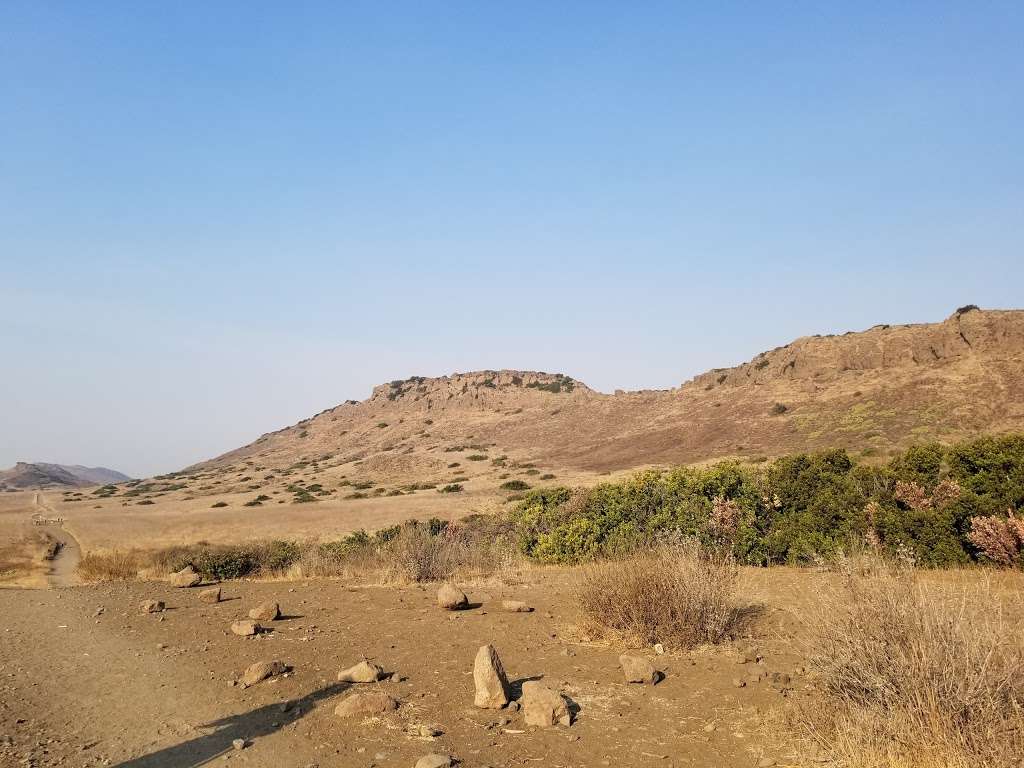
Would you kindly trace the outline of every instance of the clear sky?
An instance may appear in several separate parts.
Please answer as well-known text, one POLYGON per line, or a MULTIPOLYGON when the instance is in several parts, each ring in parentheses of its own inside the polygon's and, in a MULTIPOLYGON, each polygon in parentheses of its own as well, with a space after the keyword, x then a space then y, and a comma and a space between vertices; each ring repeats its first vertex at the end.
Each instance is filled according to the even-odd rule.
POLYGON ((670 387, 710 367, 734 364, 801 335, 863 329, 877 323, 938 321, 966 302, 998 308, 1024 307, 1024 3, 970 2, 627 3, 623 2, 55 2, 4 0, 0 16, 0 468, 20 459, 106 465, 136 475, 173 470, 239 445, 396 378, 503 367, 565 372, 599 389, 670 387))

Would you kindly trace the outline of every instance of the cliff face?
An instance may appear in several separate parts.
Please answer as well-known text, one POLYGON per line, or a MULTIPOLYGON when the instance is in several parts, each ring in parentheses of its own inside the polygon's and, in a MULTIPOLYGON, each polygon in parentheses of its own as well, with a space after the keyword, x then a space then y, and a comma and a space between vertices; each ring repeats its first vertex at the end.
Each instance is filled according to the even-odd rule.
POLYGON ((932 439, 951 440, 986 432, 1024 429, 1024 311, 985 311, 962 309, 940 323, 903 326, 877 326, 861 333, 803 337, 733 368, 712 370, 672 390, 600 394, 566 375, 524 371, 483 371, 433 378, 415 377, 379 385, 365 401, 349 401, 204 464, 215 468, 246 459, 268 467, 281 467, 322 455, 346 463, 371 476, 421 478, 449 466, 452 453, 468 445, 484 446, 520 461, 587 472, 705 460, 726 456, 751 457, 837 446, 879 457, 909 443, 932 439))

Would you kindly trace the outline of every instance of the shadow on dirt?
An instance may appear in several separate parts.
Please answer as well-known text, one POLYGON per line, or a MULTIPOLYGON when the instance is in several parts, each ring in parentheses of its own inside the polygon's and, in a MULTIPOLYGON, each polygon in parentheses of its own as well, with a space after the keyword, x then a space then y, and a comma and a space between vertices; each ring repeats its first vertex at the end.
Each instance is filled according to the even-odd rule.
POLYGON ((249 745, 261 737, 272 733, 310 713, 315 703, 323 699, 339 694, 351 686, 347 683, 336 683, 284 703, 276 702, 245 713, 231 716, 199 726, 203 728, 217 728, 214 732, 190 740, 146 755, 119 763, 113 768, 196 768, 221 755, 233 751, 233 740, 242 739, 249 745), (283 706, 287 707, 287 714, 282 713, 283 706))

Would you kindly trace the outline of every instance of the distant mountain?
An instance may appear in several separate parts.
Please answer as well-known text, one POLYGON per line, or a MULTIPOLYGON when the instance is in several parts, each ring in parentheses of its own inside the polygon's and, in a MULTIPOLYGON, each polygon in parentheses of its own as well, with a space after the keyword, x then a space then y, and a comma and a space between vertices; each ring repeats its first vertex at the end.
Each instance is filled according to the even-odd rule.
POLYGON ((80 487, 124 482, 132 479, 122 473, 102 467, 89 467, 78 465, 60 465, 62 464, 18 462, 12 469, 0 471, 0 488, 26 489, 31 488, 80 487))

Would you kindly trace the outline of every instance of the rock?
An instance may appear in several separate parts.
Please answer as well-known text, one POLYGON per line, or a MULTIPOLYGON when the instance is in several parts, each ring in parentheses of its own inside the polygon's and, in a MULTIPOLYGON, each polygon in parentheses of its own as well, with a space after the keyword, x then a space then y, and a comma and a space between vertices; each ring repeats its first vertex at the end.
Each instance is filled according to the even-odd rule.
POLYGON ((440 607, 446 610, 457 610, 467 607, 469 603, 468 598, 465 593, 450 584, 447 583, 442 585, 438 591, 437 596, 438 603, 440 607))
POLYGON ((419 723, 411 723, 406 726, 406 732, 410 735, 425 738, 434 738, 443 734, 443 729, 440 725, 419 723))
POLYGON ((240 751, 246 748, 246 740, 239 738, 232 741, 232 746, 235 750, 240 751))
POLYGON ((349 717, 357 715, 366 716, 379 715, 397 709, 399 703, 390 696, 381 691, 372 691, 352 694, 339 703, 335 710, 335 715, 341 717, 349 717))
POLYGON ((198 598, 202 603, 215 604, 221 602, 222 593, 220 587, 214 587, 203 590, 198 594, 198 598))
POLYGON ((475 696, 474 703, 476 707, 491 709, 499 709, 507 705, 509 701, 509 684, 502 664, 493 646, 489 644, 481 647, 475 658, 473 675, 475 687, 475 696))
POLYGON ((172 586, 180 588, 188 588, 196 586, 201 583, 202 578, 194 569, 190 564, 181 570, 170 575, 169 580, 172 586))
POLYGON ((414 768, 451 768, 454 764, 451 756, 440 754, 428 754, 417 761, 414 768))
POLYGON ((234 622, 231 626, 231 630, 235 635, 244 636, 252 636, 257 634, 263 629, 258 623, 252 620, 242 620, 234 622))
POLYGON ((384 670, 379 666, 365 660, 349 668, 338 673, 337 680, 341 682, 360 683, 366 683, 375 682, 383 678, 384 674, 384 670))
POLYGON ((241 679, 243 686, 248 687, 271 677, 283 674, 287 669, 286 665, 282 662, 276 661, 264 661, 256 662, 246 669, 241 679))
POLYGON ((533 611, 534 609, 523 601, 510 600, 502 601, 502 610, 506 612, 519 613, 528 613, 533 611))
POLYGON ((146 614, 151 613, 158 613, 165 610, 165 605, 163 601, 155 600, 147 600, 142 602, 140 606, 141 612, 146 614))
POLYGON ((652 647, 657 655, 664 655, 665 651, 663 644, 657 643, 652 647))
POLYGON ((261 604, 250 610, 248 614, 251 619, 259 621, 273 621, 278 619, 281 614, 278 602, 267 602, 261 604))
POLYGON ((740 648, 738 660, 738 664, 757 663, 763 659, 763 655, 758 647, 751 645, 740 648))
POLYGON ((776 759, 769 757, 764 757, 759 760, 757 764, 757 768, 771 768, 777 765, 776 759))
POLYGON ((620 664, 622 668, 626 682, 632 683, 655 684, 660 680, 661 675, 655 668, 646 658, 624 654, 619 657, 620 664))
POLYGON ((741 678, 732 678, 732 684, 734 687, 741 688, 746 687, 747 683, 745 679, 741 678))
POLYGON ((526 681, 522 687, 522 702, 525 722, 529 725, 548 727, 557 724, 565 726, 571 725, 571 717, 566 699, 559 693, 536 681, 526 681))

